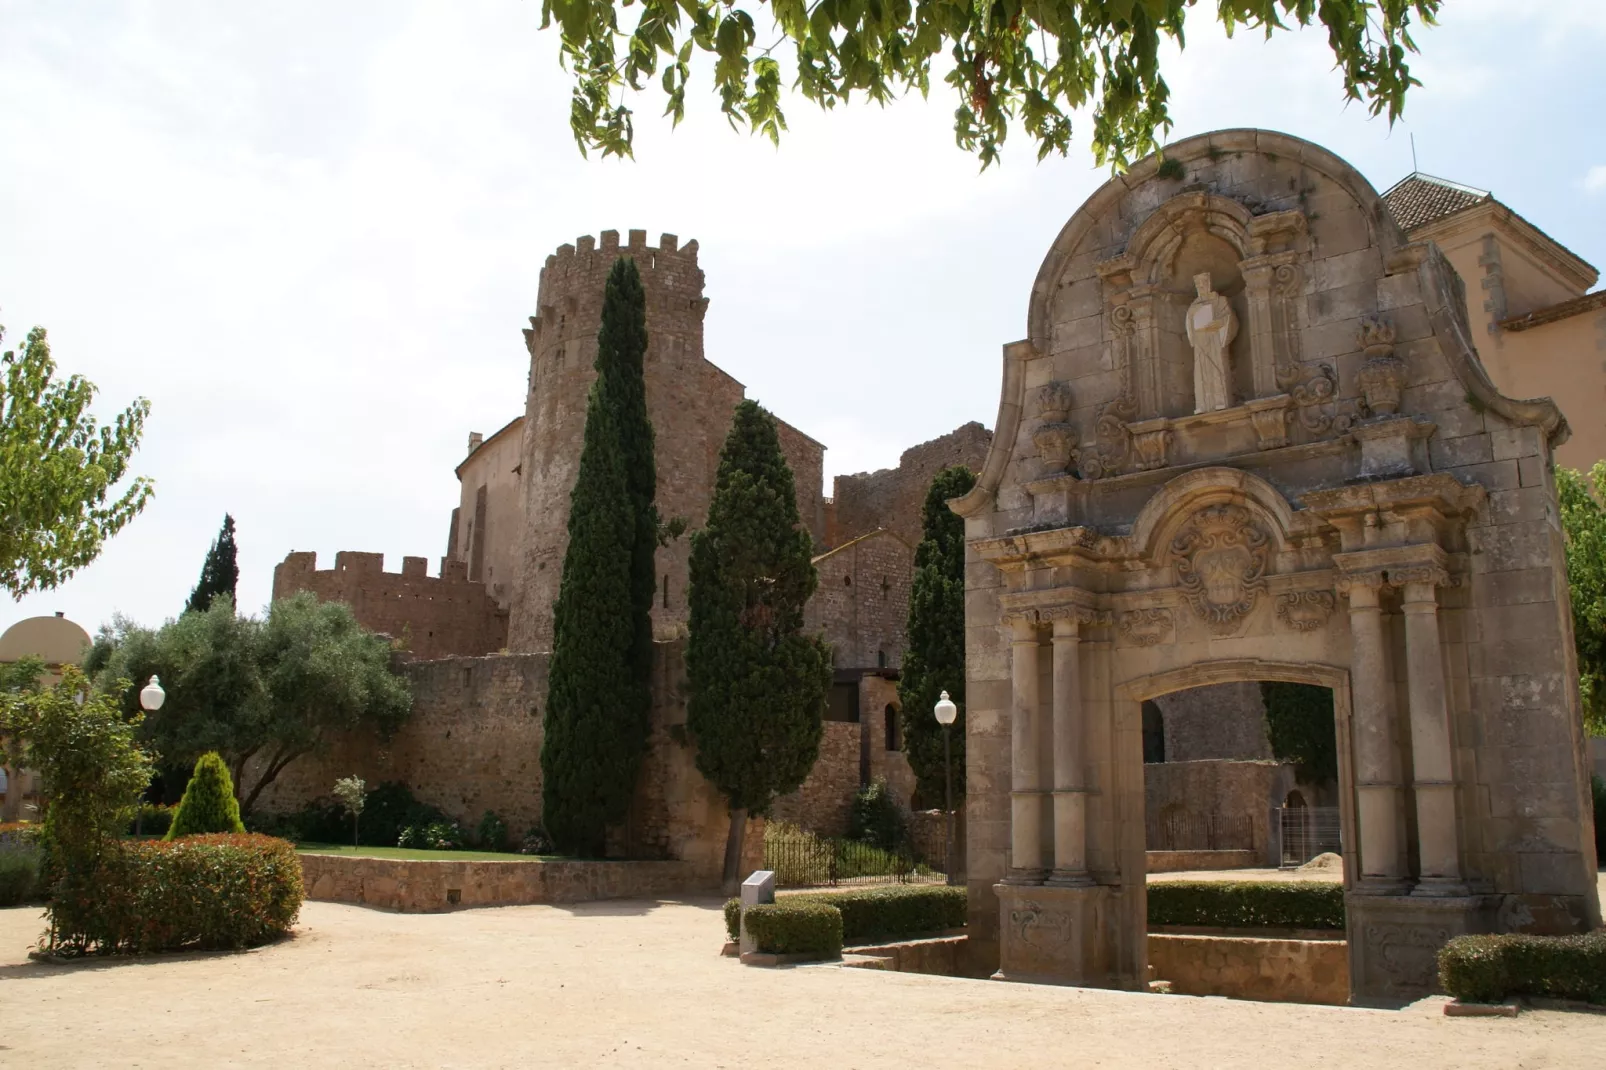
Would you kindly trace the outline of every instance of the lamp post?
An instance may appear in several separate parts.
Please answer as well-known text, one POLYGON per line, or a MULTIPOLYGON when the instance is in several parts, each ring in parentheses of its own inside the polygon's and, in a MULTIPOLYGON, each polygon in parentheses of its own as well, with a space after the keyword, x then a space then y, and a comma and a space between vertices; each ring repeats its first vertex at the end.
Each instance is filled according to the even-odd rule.
POLYGON ((945 769, 945 871, 949 885, 955 883, 954 860, 951 761, 951 728, 957 716, 957 706, 950 698, 948 692, 944 690, 934 708, 934 716, 943 729, 945 769))
MULTIPOLYGON (((148 682, 139 694, 141 708, 148 712, 154 712, 160 709, 165 701, 165 690, 161 687, 158 676, 153 674, 148 682)), ((142 796, 140 809, 136 812, 135 837, 142 835, 143 804, 144 800, 142 796)))

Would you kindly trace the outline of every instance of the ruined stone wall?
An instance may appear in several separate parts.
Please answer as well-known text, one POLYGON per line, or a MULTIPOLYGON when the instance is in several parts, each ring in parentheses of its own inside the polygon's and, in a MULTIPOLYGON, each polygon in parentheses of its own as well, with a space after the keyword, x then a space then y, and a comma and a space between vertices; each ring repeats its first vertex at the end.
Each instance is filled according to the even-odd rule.
MULTIPOLYGON (((696 528, 705 522, 721 448, 735 407, 743 398, 743 385, 703 358, 703 321, 707 306, 695 240, 681 247, 675 235, 663 235, 657 247, 647 246, 645 231, 632 230, 624 246, 614 230, 564 246, 548 259, 541 274, 537 313, 524 333, 531 364, 523 449, 524 508, 523 543, 511 609, 510 648, 524 651, 551 649, 553 611, 566 550, 569 501, 582 447, 587 395, 592 381, 605 280, 620 255, 634 258, 645 289, 649 343, 644 366, 649 414, 655 428, 658 508, 665 519, 680 517, 696 528)), ((653 609, 654 636, 668 640, 685 633, 689 540, 682 538, 659 550, 656 565, 660 588, 653 609)), ((799 507, 806 525, 819 516, 824 447, 782 424, 782 443, 797 476, 799 507)))
POLYGON ((858 536, 884 527, 902 537, 911 547, 919 544, 922 531, 921 511, 933 477, 943 468, 963 463, 974 472, 981 471, 993 434, 981 424, 973 421, 941 437, 903 451, 897 468, 834 477, 832 501, 826 513, 826 545, 836 547, 858 536))
POLYGON ((834 668, 899 668, 907 640, 906 631, 913 566, 912 548, 895 534, 883 531, 864 536, 814 559, 819 585, 805 608, 805 630, 822 632, 832 647, 834 668))
POLYGON ((776 424, 781 450, 794 476, 797 502, 801 522, 810 533, 816 546, 824 546, 825 536, 824 482, 823 477, 825 446, 777 417, 776 424))
POLYGON ((319 600, 349 603, 359 624, 372 631, 384 633, 404 643, 405 656, 422 660, 458 655, 480 655, 505 647, 508 617, 488 594, 484 584, 468 581, 463 563, 442 559, 442 577, 428 577, 423 557, 404 557, 402 573, 384 572, 382 553, 338 552, 333 570, 317 570, 314 552, 292 552, 275 568, 272 597, 275 601, 303 590, 312 592, 319 600))
POLYGON ((1165 755, 1167 763, 1216 759, 1235 760, 1268 759, 1273 757, 1266 729, 1264 703, 1258 683, 1251 681, 1198 687, 1161 696, 1153 701, 1161 710, 1164 723, 1165 755))

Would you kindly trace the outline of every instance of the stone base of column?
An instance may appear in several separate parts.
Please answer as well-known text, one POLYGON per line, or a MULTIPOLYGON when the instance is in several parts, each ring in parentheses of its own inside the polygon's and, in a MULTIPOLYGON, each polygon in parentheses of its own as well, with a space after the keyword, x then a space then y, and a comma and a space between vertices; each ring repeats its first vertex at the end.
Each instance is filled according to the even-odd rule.
POLYGON ((1025 869, 1010 868, 1001 883, 1005 885, 1020 887, 1031 886, 1042 886, 1048 875, 1048 870, 1040 868, 1025 869))
POLYGON ((1045 886, 1056 887, 1090 887, 1096 883, 1086 870, 1064 870, 1055 868, 1043 882, 1045 886))
POLYGON ((1493 919, 1492 897, 1478 896, 1422 898, 1409 895, 1395 896, 1363 895, 1352 889, 1346 896, 1353 1002, 1364 1004, 1396 1004, 1432 993, 1438 986, 1437 953, 1454 936, 1491 930, 1493 919))
POLYGON ((1423 877, 1411 891, 1410 895, 1421 898, 1433 898, 1464 897, 1470 894, 1467 884, 1458 878, 1436 877, 1423 877))
POLYGON ((999 980, 1105 987, 1123 987, 1114 972, 1115 955, 1112 950, 1116 920, 1111 914, 1109 888, 1097 884, 1075 887, 1044 885, 1029 889, 1005 883, 993 886, 1000 903, 1000 966, 992 978, 999 980))

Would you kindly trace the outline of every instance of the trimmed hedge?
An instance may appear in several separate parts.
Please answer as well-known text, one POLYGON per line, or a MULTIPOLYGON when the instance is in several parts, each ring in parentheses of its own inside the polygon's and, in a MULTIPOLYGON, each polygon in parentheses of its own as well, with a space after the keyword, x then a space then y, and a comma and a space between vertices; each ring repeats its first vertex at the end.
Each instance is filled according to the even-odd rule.
MULTIPOLYGON (((966 924, 968 896, 964 887, 934 886, 885 886, 834 892, 801 893, 779 897, 777 905, 807 904, 830 906, 840 914, 842 939, 849 946, 880 940, 900 940, 962 927, 966 924)), ((730 940, 740 939, 741 900, 733 898, 724 904, 725 927, 730 940)))
POLYGON ((1344 892, 1341 884, 1324 882, 1257 882, 1167 881, 1147 885, 1147 916, 1149 925, 1236 928, 1274 928, 1332 930, 1345 928, 1344 892))
POLYGON ((826 957, 839 955, 843 944, 843 914, 835 907, 817 901, 817 897, 789 896, 776 903, 755 905, 747 910, 746 923, 759 951, 776 954, 812 954, 826 957))
POLYGON ((1586 934, 1554 937, 1513 934, 1480 934, 1455 937, 1439 951, 1439 984, 1449 994, 1467 1002, 1494 1003, 1516 994, 1606 1004, 1606 929, 1586 934))
POLYGON ((46 949, 59 953, 139 953, 183 949, 244 948, 261 944, 286 934, 298 915, 303 897, 301 864, 293 846, 284 840, 253 834, 203 834, 175 840, 126 841, 106 856, 95 872, 81 876, 65 874, 55 884, 46 949))
POLYGON ((905 939, 965 926, 969 898, 965 888, 941 885, 921 886, 887 886, 821 893, 807 893, 787 898, 804 898, 835 907, 841 912, 844 939, 849 946, 880 940, 905 939))

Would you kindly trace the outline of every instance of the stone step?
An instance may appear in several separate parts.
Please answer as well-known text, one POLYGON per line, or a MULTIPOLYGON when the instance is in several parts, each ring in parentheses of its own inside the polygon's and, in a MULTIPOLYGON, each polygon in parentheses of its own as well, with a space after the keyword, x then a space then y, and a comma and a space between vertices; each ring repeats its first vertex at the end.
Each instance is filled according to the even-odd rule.
POLYGON ((890 971, 896 971, 896 962, 893 956, 857 954, 848 953, 843 955, 842 963, 844 967, 890 971))

